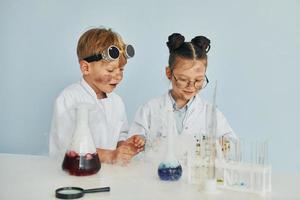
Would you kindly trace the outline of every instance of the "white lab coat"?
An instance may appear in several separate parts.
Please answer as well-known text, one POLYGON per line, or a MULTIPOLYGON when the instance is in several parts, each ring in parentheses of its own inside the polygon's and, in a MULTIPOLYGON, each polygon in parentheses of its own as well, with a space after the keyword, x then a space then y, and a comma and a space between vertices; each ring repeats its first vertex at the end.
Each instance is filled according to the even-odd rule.
POLYGON ((118 142, 119 141, 127 139, 128 130, 128 126, 124 103, 118 95, 114 93, 107 94, 107 98, 101 99, 97 99, 96 94, 83 78, 80 82, 71 85, 62 91, 62 92, 57 98, 55 102, 52 124, 49 141, 49 152, 50 156, 63 155, 69 146, 72 140, 72 136, 74 132, 76 118, 75 117, 75 109, 76 105, 85 104, 92 104, 94 108, 93 110, 89 111, 89 126, 96 148, 115 150, 118 142))
MULTIPOLYGON (((138 111, 137 111, 133 122, 130 128, 129 135, 139 134, 144 136, 148 133, 153 135, 151 136, 166 136, 166 132, 163 132, 164 128, 164 121, 166 114, 169 109, 173 110, 172 102, 168 93, 167 93, 162 96, 152 99, 145 104, 139 107, 138 111)), ((206 134, 206 106, 208 103, 202 100, 198 93, 188 108, 186 115, 183 121, 183 130, 181 134, 187 134, 196 136, 206 134)), ((220 137, 224 135, 228 135, 229 137, 236 138, 235 134, 224 116, 217 108, 217 137, 220 137)))
MULTIPOLYGON (((154 141, 161 141, 153 144, 157 145, 160 150, 156 150, 156 156, 159 154, 163 154, 163 151, 161 147, 166 145, 166 140, 163 138, 167 138, 168 130, 165 121, 168 110, 173 110, 172 102, 168 92, 162 96, 152 99, 145 104, 139 107, 137 111, 134 119, 132 123, 129 132, 130 136, 137 134, 142 135, 147 138, 146 139, 154 141)), ((207 135, 206 126, 206 108, 207 102, 205 102, 201 99, 199 94, 197 94, 194 99, 188 107, 186 115, 183 121, 183 131, 175 137, 176 155, 183 156, 179 154, 181 154, 189 151, 193 151, 196 143, 196 139, 200 138, 203 135, 207 135)), ((216 133, 217 138, 225 135, 234 140, 236 139, 236 136, 223 114, 217 109, 217 128, 216 133)))

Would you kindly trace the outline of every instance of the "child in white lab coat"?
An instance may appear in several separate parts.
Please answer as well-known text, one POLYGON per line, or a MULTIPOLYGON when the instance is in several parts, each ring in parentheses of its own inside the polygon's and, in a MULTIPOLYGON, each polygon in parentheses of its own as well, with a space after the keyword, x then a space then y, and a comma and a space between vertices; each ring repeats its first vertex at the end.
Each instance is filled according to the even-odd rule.
MULTIPOLYGON (((207 65, 207 54, 210 48, 210 40, 203 36, 194 37, 189 43, 181 34, 175 33, 169 36, 167 44, 170 53, 169 58, 169 64, 166 68, 165 72, 167 78, 171 81, 172 87, 167 93, 162 96, 152 99, 140 107, 136 113, 135 117, 130 129, 130 134, 133 135, 137 134, 142 135, 147 139, 160 138, 166 137, 167 132, 165 120, 167 111, 172 110, 173 112, 178 135, 190 135, 192 139, 203 134, 207 134, 206 127, 206 123, 207 103, 201 99, 199 93, 209 82, 206 75, 207 65)), ((217 137, 220 138, 225 135, 229 137, 235 138, 235 135, 227 121, 221 112, 217 109, 217 137)))
POLYGON ((123 72, 128 58, 133 57, 134 53, 133 47, 124 43, 120 35, 110 29, 100 28, 94 28, 87 31, 80 37, 77 47, 77 55, 82 75, 82 79, 77 83, 71 85, 64 89, 57 98, 55 102, 53 118, 49 144, 49 151, 51 156, 58 155, 64 155, 71 141, 75 122, 75 119, 71 111, 76 105, 83 104, 94 104, 96 109, 89 113, 89 124, 92 136, 101 162, 108 163, 114 163, 119 160, 123 162, 129 162, 131 158, 141 150, 140 146, 144 142, 135 136, 128 139, 128 127, 124 104, 121 98, 116 94, 113 91, 121 81, 123 77, 123 72))

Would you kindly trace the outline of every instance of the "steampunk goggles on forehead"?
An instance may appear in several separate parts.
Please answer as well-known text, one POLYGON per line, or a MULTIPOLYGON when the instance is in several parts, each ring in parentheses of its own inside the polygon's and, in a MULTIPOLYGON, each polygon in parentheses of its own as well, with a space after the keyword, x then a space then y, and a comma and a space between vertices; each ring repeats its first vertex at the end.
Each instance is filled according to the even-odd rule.
MULTIPOLYGON (((120 51, 118 47, 114 45, 111 45, 105 50, 101 53, 90 56, 83 59, 84 60, 90 63, 91 62, 99 61, 103 59, 104 60, 108 61, 112 61, 117 60, 120 56, 121 51, 120 51)), ((124 52, 121 52, 125 55, 123 56, 128 59, 133 57, 135 53, 135 51, 132 45, 125 45, 124 52)))

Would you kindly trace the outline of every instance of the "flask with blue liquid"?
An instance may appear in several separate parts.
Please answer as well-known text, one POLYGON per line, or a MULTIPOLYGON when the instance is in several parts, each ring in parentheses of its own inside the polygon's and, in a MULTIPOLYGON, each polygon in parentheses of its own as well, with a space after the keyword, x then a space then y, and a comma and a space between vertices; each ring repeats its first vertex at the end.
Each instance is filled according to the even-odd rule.
POLYGON ((167 111, 165 121, 165 129, 163 130, 167 131, 167 151, 166 156, 164 161, 159 164, 158 169, 158 174, 160 179, 164 181, 175 181, 179 180, 182 175, 182 167, 178 160, 176 158, 174 153, 174 149, 173 144, 174 146, 174 141, 173 137, 177 135, 177 129, 175 125, 175 120, 173 114, 174 113, 170 110, 171 111, 167 111))

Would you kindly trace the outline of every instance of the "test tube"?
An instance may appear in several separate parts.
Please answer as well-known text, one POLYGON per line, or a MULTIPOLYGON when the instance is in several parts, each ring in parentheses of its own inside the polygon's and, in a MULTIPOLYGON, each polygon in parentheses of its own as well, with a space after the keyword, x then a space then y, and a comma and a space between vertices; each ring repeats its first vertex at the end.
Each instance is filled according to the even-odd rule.
POLYGON ((269 146, 268 148, 269 144, 268 146, 268 140, 266 140, 264 144, 265 150, 265 160, 264 164, 267 165, 269 164, 269 148, 268 150, 269 146))
POLYGON ((235 146, 235 161, 237 162, 241 162, 241 140, 240 139, 236 141, 235 146))

